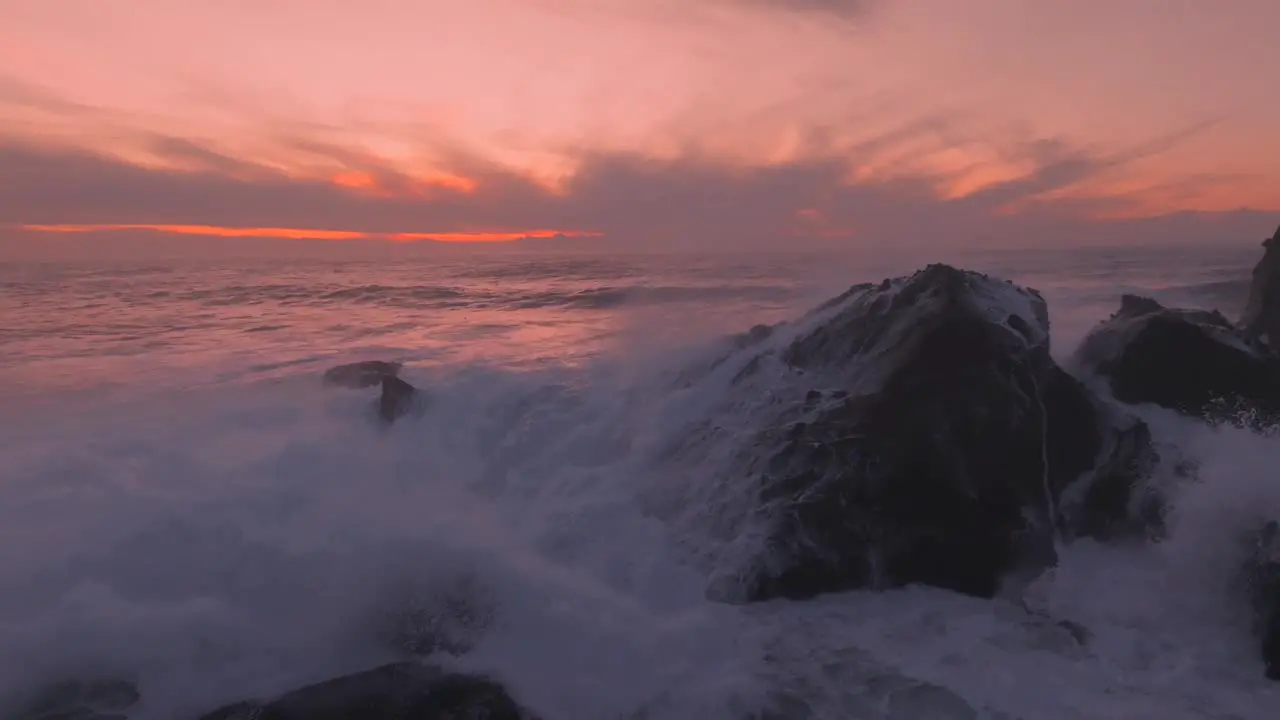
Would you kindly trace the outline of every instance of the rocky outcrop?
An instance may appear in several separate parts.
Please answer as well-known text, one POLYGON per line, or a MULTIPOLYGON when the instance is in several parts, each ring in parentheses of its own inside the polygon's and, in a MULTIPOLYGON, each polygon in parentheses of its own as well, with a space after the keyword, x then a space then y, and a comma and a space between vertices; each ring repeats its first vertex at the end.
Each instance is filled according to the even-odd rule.
MULTIPOLYGON (((431 663, 432 658, 466 655, 493 623, 498 608, 492 590, 468 572, 454 572, 426 579, 398 581, 374 616, 371 629, 388 650, 405 660, 303 687, 273 699, 240 701, 200 715, 200 720, 315 720, 359 718, 370 720, 408 720, 412 718, 490 718, 494 720, 536 720, 535 716, 520 706, 500 683, 486 676, 449 671, 431 663)), ((16 697, 0 699, 0 718, 16 720, 128 720, 146 706, 136 684, 127 681, 99 679, 59 682, 16 697)))
MULTIPOLYGON (((538 720, 537 716, 517 703, 500 683, 488 677, 448 671, 433 665, 412 661, 393 663, 300 688, 272 700, 236 702, 201 715, 200 720, 408 720, 412 718, 485 718, 489 720, 538 720)), ((120 681, 73 681, 54 684, 16 705, 0 708, 0 716, 17 720, 127 720, 140 705, 141 697, 134 684, 120 681)))
POLYGON ((397 376, 402 366, 400 362, 393 362, 373 360, 346 364, 333 367, 326 371, 323 376, 323 383, 330 385, 357 389, 373 387, 383 383, 385 378, 397 376))
POLYGON ((1251 338, 1273 347, 1280 348, 1280 227, 1273 236, 1263 242, 1264 254, 1253 270, 1249 296, 1241 321, 1244 332, 1251 338))
POLYGON ((500 684, 488 678, 451 672, 429 665, 411 662, 386 665, 367 671, 308 686, 266 702, 249 701, 227 706, 202 716, 200 720, 389 720, 407 720, 413 718, 485 718, 491 720, 537 720, 536 716, 519 705, 500 684))
POLYGON ((126 712, 141 699, 137 688, 133 683, 120 680, 99 679, 95 680, 61 682, 45 688, 16 703, 16 707, 0 708, 0 716, 13 718, 17 720, 124 720, 127 716, 126 712))
POLYGON ((421 408, 425 399, 420 390, 398 376, 402 363, 372 360, 335 366, 324 373, 323 383, 333 386, 360 389, 378 386, 381 393, 376 403, 376 414, 385 423, 389 424, 421 408))
POLYGON ((1264 346, 1248 337, 1217 311, 1167 309, 1152 299, 1125 295, 1117 312, 1086 335, 1075 356, 1082 367, 1106 379, 1115 398, 1124 403, 1150 403, 1185 414, 1212 420, 1236 414, 1243 405, 1266 417, 1280 412, 1280 358, 1264 346))
POLYGON ((1048 309, 1040 294, 995 278, 934 264, 912 276, 856 288, 818 308, 793 328, 779 330, 747 349, 732 380, 740 392, 770 396, 764 428, 741 444, 732 472, 746 474, 759 488, 748 519, 734 525, 732 571, 720 567, 713 594, 727 600, 799 599, 830 591, 923 583, 981 597, 994 596, 1006 574, 1024 562, 1052 563, 1054 535, 1067 539, 1080 535, 1110 536, 1137 522, 1143 480, 1156 459, 1144 424, 1103 402, 1050 358, 1048 309))
POLYGON ((1252 626, 1260 644, 1260 652, 1266 677, 1272 680, 1280 680, 1280 524, 1270 520, 1253 538, 1244 569, 1252 613, 1252 626))
POLYGON ((385 423, 391 423, 413 411, 421 399, 419 391, 412 385, 396 376, 386 376, 381 379, 381 392, 378 402, 378 415, 385 423))

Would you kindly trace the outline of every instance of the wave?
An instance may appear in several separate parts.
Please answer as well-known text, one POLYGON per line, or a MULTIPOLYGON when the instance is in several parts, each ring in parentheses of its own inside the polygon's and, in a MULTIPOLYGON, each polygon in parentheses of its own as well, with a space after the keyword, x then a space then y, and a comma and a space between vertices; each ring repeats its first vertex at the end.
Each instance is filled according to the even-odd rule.
MULTIPOLYGON (((574 287, 563 289, 523 288, 499 289, 480 286, 404 285, 369 285, 266 284, 262 285, 229 285, 183 290, 124 289, 94 294, 79 306, 80 310, 110 306, 136 308, 152 305, 170 306, 174 303, 189 303, 195 306, 213 308, 252 306, 268 303, 283 307, 339 307, 345 305, 382 306, 401 309, 508 309, 515 310, 536 308, 607 309, 623 306, 730 299, 783 300, 794 297, 794 287, 776 284, 657 285, 638 284, 634 285, 574 287)), ((26 293, 34 299, 45 292, 26 289, 26 293)))
MULTIPOLYGON (((635 343, 579 368, 508 369, 478 365, 405 368, 404 375, 432 397, 426 415, 383 431, 367 421, 367 393, 321 390, 313 363, 275 380, 166 388, 2 419, 0 442, 0 695, 75 675, 125 677, 138 682, 144 701, 134 719, 190 717, 224 702, 271 694, 399 657, 380 629, 386 620, 460 577, 488 590, 494 601, 492 621, 469 653, 443 662, 491 674, 546 718, 915 718, 1272 717, 1277 693, 1261 677, 1229 586, 1235 531, 1264 516, 1280 517, 1280 488, 1270 476, 1280 454, 1273 438, 1227 426, 1205 427, 1152 408, 1139 409, 1161 442, 1181 448, 1199 461, 1199 482, 1180 485, 1172 499, 1168 541, 1152 546, 1110 548, 1082 541, 1064 550, 1059 566, 1032 589, 1030 608, 921 588, 732 607, 705 599, 706 576, 687 557, 707 548, 695 532, 678 536, 651 512, 665 503, 690 501, 661 463, 708 416, 727 433, 771 400, 767 393, 734 388, 732 364, 714 363, 735 341, 727 338, 692 345, 655 342, 660 333, 636 333, 635 343), (1052 617, 1087 627, 1091 640, 1084 648, 1052 617)), ((638 302, 663 302, 690 292, 742 292, 741 288, 602 287, 524 296, 530 303, 609 303, 613 293, 639 292, 638 302)), ((685 472, 713 471, 719 447, 685 472)), ((379 287, 361 296, 382 298, 413 290, 379 287)))

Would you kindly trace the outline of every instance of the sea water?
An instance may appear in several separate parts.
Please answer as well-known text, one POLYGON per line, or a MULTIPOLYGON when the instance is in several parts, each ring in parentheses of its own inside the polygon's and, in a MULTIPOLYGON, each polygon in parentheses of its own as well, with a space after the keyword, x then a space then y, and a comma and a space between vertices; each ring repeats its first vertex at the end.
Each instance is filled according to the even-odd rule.
POLYGON ((1244 610, 1231 590, 1238 533, 1280 513, 1280 439, 1233 429, 1209 428, 1148 407, 1140 410, 1158 437, 1199 462, 1199 480, 1177 487, 1166 542, 1120 548, 1080 541, 1016 603, 919 588, 733 606, 707 600, 707 579, 687 559, 687 543, 645 507, 661 484, 655 459, 732 390, 727 384, 689 388, 675 379, 729 334, 791 318, 851 285, 946 261, 1039 288, 1049 301, 1055 354, 1064 362, 1089 327, 1112 312, 1125 291, 1238 316, 1260 247, 1241 245, 1192 248, 1103 248, 911 255, 870 252, 730 255, 518 252, 471 249, 377 257, 12 262, 0 271, 0 697, 71 677, 116 677, 137 683, 143 698, 132 718, 190 718, 223 702, 266 696, 396 658, 379 624, 405 607, 464 581, 484 594, 492 620, 469 652, 440 662, 496 678, 547 720, 775 718, 1275 718, 1280 711, 1280 686, 1265 681, 1244 610), (372 392, 323 387, 319 376, 333 364, 364 359, 397 360, 430 401, 425 414, 382 429, 370 419, 372 392), (1081 646, 1055 620, 1086 627, 1091 638, 1081 646))

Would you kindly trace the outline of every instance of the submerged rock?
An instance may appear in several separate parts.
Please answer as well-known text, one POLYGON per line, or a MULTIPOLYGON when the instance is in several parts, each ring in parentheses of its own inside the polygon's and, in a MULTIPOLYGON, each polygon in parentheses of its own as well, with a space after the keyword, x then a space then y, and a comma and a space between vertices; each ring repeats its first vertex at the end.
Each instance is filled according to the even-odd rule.
POLYGON ((491 720, 537 720, 535 715, 520 706, 499 683, 484 677, 450 672, 429 665, 405 662, 386 665, 367 671, 311 685, 266 702, 244 702, 224 707, 202 716, 200 720, 383 720, 437 720, 471 718, 491 720))
POLYGON ((1130 521, 1137 488, 1156 460, 1143 423, 1102 402, 1050 358, 1048 309, 1040 294, 997 279, 943 265, 932 265, 911 276, 855 288, 811 313, 788 339, 745 360, 732 380, 743 391, 770 396, 764 428, 738 449, 736 469, 760 483, 750 518, 730 526, 734 568, 713 582, 713 594, 730 601, 801 598, 832 591, 922 583, 981 597, 995 596, 1003 577, 1023 562, 1053 563, 1053 535, 1105 534, 1130 521), (815 386, 839 391, 813 394, 815 386))
POLYGON ((1247 406, 1269 417, 1280 411, 1280 359, 1264 346, 1252 340, 1217 311, 1167 309, 1152 299, 1125 295, 1117 312, 1086 335, 1075 355, 1080 365, 1107 380, 1116 399, 1126 403, 1150 403, 1202 419, 1219 419, 1247 406))
POLYGON ((336 366, 326 371, 323 376, 323 382, 329 385, 359 389, 372 387, 381 384, 386 377, 397 377, 402 364, 398 362, 379 361, 375 360, 357 362, 336 366))
POLYGON ((1244 332, 1251 338, 1273 347, 1280 347, 1280 227, 1274 235, 1263 242, 1264 254, 1253 270, 1249 296, 1241 321, 1244 332))

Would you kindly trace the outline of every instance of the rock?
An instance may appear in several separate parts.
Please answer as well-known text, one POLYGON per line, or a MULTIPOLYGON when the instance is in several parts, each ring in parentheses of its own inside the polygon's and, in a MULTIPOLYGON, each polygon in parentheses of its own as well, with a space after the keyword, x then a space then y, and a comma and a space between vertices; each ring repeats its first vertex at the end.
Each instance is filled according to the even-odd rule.
POLYGON ((1280 227, 1274 235, 1263 242, 1264 254, 1253 270, 1249 296, 1241 321, 1245 333, 1250 337, 1268 345, 1280 346, 1280 227))
MULTIPOLYGON (((1165 534, 1166 498, 1153 486, 1136 482, 1153 476, 1157 465, 1163 458, 1155 452, 1152 435, 1147 424, 1133 416, 1094 405, 1094 411, 1101 409, 1103 425, 1109 429, 1103 436, 1104 445, 1091 481, 1076 483, 1062 490, 1058 502, 1070 519, 1064 530, 1068 539, 1087 537, 1102 541, 1141 536, 1151 540, 1162 540, 1165 534)), ((1081 422, 1089 422, 1088 414, 1077 419, 1081 422)))
POLYGON ((323 382, 329 385, 352 388, 368 388, 381 384, 385 378, 397 376, 403 364, 396 362, 378 361, 374 360, 345 364, 331 368, 324 373, 323 382))
POLYGON ((429 665, 406 662, 385 665, 371 670, 311 685, 264 703, 246 702, 224 707, 202 716, 199 720, 351 720, 444 720, 450 718, 485 718, 489 720, 536 720, 536 716, 516 703, 501 685, 488 678, 450 672, 429 665))
POLYGON ((199 720, 258 720, 263 709, 263 704, 248 701, 244 701, 223 707, 201 716, 199 720))
MULTIPOLYGON (((1003 578, 1028 556, 1054 562, 1053 537, 1104 534, 1126 524, 1136 489, 1156 460, 1144 424, 1105 404, 1050 358, 1048 309, 1040 294, 995 278, 933 264, 912 276, 856 288, 801 319, 799 330, 748 358, 733 381, 745 395, 770 397, 764 429, 740 444, 732 470, 759 484, 749 518, 729 525, 731 557, 716 560, 711 594, 729 602, 808 597, 825 592, 921 583, 981 597, 994 597, 1003 578), (814 397, 814 386, 844 391, 814 397)), ((724 437, 713 428, 699 437, 724 437)), ((742 480, 716 479, 722 485, 742 480)))
POLYGON ((1280 523, 1269 521, 1255 536, 1244 568, 1253 618, 1253 629, 1260 643, 1260 649, 1266 677, 1272 680, 1280 680, 1280 523))
POLYGON ((17 720, 124 720, 128 716, 123 712, 133 707, 141 699, 135 684, 126 681, 102 679, 98 680, 61 682, 45 688, 19 704, 19 709, 10 715, 17 720))
POLYGON ((1218 312, 1165 308, 1152 299, 1125 295, 1120 310, 1089 332, 1074 355, 1082 367, 1106 379, 1115 398, 1126 403, 1150 403, 1188 415, 1212 420, 1236 413, 1241 406, 1254 408, 1265 416, 1280 411, 1280 359, 1259 343, 1252 341, 1218 312))
POLYGON ((979 716, 976 710, 962 698, 946 688, 928 683, 921 682, 895 689, 888 694, 888 715, 891 720, 913 720, 919 718, 932 718, 938 720, 977 720, 979 716))
POLYGON ((396 376, 383 376, 381 380, 381 393, 378 403, 378 415, 384 422, 391 423, 412 411, 419 397, 419 391, 412 385, 396 376))
POLYGON ((735 347, 741 349, 761 342, 768 338, 772 333, 774 329, 772 326, 757 324, 748 331, 734 335, 731 340, 735 347))
POLYGON ((352 388, 364 388, 380 386, 380 396, 377 402, 377 414, 385 423, 392 423, 415 409, 422 399, 420 391, 412 385, 399 377, 401 363, 374 360, 340 365, 325 371, 324 382, 330 385, 352 388))

